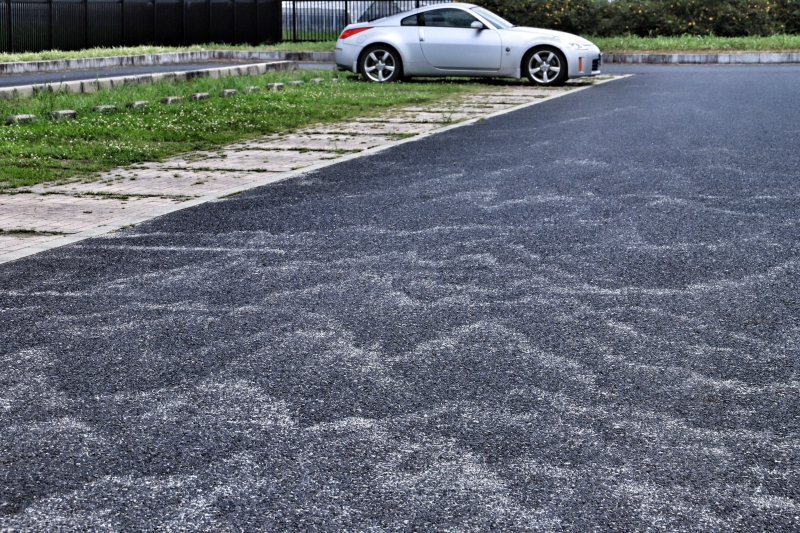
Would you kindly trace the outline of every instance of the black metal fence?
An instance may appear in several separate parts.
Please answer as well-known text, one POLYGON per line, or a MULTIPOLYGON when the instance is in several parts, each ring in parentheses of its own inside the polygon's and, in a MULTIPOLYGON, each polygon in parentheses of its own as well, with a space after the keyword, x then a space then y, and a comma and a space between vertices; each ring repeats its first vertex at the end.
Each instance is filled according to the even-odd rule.
POLYGON ((346 25, 357 22, 366 22, 423 6, 451 2, 451 0, 294 0, 284 0, 283 5, 283 15, 282 20, 284 40, 295 41, 322 41, 335 40, 346 25))
POLYGON ((36 51, 50 49, 71 50, 91 47, 130 46, 149 44, 172 46, 208 43, 255 44, 282 41, 281 12, 281 0, 7 0, 0 0, 0 51, 11 52, 36 51))
POLYGON ((368 21, 427 5, 447 3, 452 0, 56 0, 0 0, 0 52, 32 52, 51 49, 71 50, 95 47, 134 46, 146 44, 173 46, 209 43, 254 44, 284 41, 320 41, 335 40, 346 24, 368 21))

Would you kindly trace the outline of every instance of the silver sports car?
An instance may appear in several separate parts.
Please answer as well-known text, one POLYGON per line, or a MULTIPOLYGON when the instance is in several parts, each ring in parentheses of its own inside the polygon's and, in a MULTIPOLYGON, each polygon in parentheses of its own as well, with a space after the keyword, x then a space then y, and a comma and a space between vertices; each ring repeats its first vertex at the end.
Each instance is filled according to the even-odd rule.
POLYGON ((531 82, 542 85, 558 85, 570 78, 600 74, 602 55, 594 44, 578 36, 558 31, 516 26, 484 8, 470 4, 457 3, 424 7, 370 22, 347 25, 337 41, 334 54, 339 68, 361 74, 369 82, 386 82, 416 76, 470 76, 528 78, 531 82))

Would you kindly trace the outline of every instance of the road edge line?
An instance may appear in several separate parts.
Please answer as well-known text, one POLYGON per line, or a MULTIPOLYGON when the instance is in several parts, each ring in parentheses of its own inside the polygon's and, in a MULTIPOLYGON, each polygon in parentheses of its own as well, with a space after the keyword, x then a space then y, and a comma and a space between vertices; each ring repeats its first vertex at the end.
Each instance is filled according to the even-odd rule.
POLYGON ((290 179, 341 163, 373 155, 394 147, 424 139, 431 136, 526 108, 589 89, 593 87, 633 76, 627 74, 604 80, 599 80, 592 84, 548 97, 497 111, 440 128, 423 132, 411 137, 394 141, 356 153, 346 155, 340 158, 319 163, 280 175, 261 179, 249 183, 155 210, 109 224, 57 238, 47 242, 0 255, 0 264, 8 263, 46 251, 110 233, 154 219, 171 213, 223 199, 229 196, 290 179))

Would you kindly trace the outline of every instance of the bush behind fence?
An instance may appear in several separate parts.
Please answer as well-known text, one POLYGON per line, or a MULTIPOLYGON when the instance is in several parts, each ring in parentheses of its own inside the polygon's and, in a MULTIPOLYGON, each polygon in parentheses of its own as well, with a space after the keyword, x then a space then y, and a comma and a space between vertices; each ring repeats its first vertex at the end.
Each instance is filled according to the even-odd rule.
POLYGON ((783 33, 800 33, 800 0, 618 0, 611 2, 604 0, 472 0, 518 25, 548 28, 574 33, 603 36, 615 36, 629 34, 644 36, 708 35, 727 36, 765 36, 783 33))

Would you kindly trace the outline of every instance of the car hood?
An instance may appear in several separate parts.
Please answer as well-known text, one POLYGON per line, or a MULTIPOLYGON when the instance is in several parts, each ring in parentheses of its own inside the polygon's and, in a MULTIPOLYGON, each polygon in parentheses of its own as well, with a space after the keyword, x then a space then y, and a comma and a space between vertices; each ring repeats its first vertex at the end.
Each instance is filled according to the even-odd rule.
POLYGON ((548 37, 559 40, 574 42, 581 44, 594 45, 589 41, 576 35, 570 33, 539 28, 515 26, 502 31, 506 32, 521 33, 539 37, 548 37))

